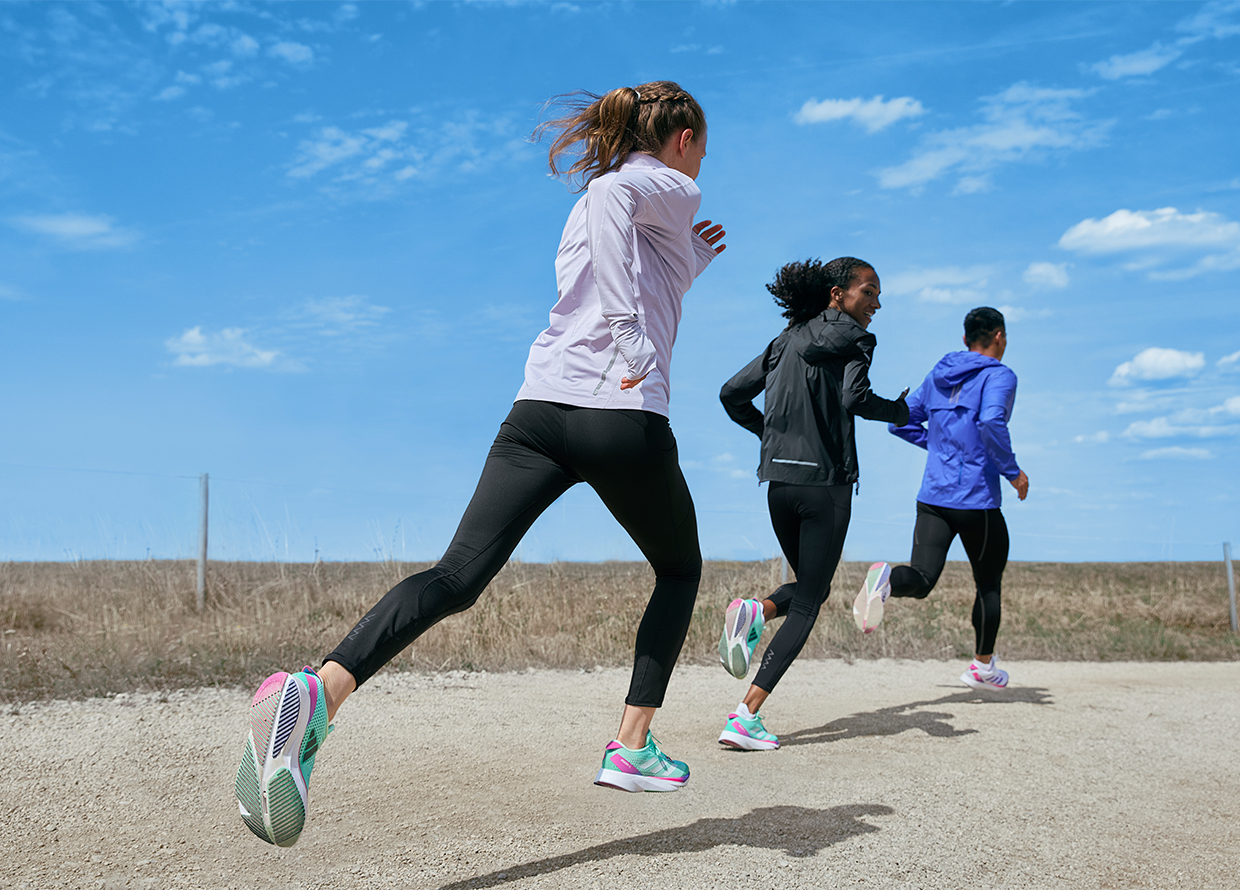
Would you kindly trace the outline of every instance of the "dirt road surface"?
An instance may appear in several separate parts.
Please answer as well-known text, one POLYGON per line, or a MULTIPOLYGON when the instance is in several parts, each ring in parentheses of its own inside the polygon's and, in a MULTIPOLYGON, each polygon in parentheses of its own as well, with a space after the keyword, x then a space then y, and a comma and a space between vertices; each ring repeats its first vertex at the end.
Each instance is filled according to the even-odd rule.
POLYGON ((296 846, 284 851, 259 842, 242 826, 230 790, 246 727, 249 690, 219 689, 25 705, 0 715, 0 887, 135 888, 578 888, 1010 888, 1240 888, 1240 663, 1009 663, 1013 684, 1005 693, 978 693, 959 685, 957 662, 819 661, 795 664, 763 711, 769 728, 783 737, 778 752, 735 752, 714 741, 746 686, 717 668, 680 667, 654 727, 667 752, 691 765, 691 784, 678 794, 624 794, 591 785, 627 687, 627 671, 378 676, 342 709, 313 774, 310 823, 296 846))

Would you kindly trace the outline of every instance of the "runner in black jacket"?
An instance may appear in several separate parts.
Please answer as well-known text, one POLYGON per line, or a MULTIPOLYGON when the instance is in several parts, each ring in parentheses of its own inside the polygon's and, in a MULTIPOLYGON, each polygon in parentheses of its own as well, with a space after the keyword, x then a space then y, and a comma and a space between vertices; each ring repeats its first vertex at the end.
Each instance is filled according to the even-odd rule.
POLYGON ((783 585, 764 601, 736 599, 729 605, 720 644, 720 659, 731 674, 743 679, 766 620, 787 616, 768 648, 752 685, 718 740, 733 747, 755 750, 778 748, 778 737, 766 731, 757 712, 805 643, 826 598, 850 520, 852 485, 859 479, 853 416, 902 425, 908 421, 907 390, 894 402, 873 394, 867 374, 877 339, 866 331, 873 314, 880 308, 878 275, 867 262, 844 256, 825 264, 815 261, 792 263, 782 268, 768 288, 790 322, 787 328, 757 357, 722 387, 720 398, 731 419, 762 438, 759 480, 769 482, 768 503, 774 532, 798 581, 783 585), (751 401, 765 389, 763 413, 751 401))

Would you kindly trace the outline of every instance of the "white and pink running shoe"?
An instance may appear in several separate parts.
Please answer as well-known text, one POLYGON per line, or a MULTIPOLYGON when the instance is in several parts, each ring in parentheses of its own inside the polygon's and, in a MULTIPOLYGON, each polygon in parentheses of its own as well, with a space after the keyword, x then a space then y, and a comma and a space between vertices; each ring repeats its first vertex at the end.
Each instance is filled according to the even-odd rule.
POLYGON ((974 659, 960 678, 963 683, 975 689, 992 689, 1001 690, 1007 687, 1009 680, 1009 676, 1007 672, 998 668, 998 655, 992 655, 990 663, 984 664, 974 659))
POLYGON ((890 580, 891 566, 885 562, 876 562, 870 567, 860 591, 853 604, 853 615, 855 623, 863 633, 871 633, 882 621, 885 601, 891 594, 890 580))

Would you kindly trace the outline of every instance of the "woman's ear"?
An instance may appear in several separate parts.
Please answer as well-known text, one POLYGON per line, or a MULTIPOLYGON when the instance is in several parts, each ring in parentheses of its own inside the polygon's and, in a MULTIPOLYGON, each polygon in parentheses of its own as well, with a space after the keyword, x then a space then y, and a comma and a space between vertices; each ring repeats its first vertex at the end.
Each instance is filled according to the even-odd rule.
POLYGON ((692 129, 686 129, 681 132, 678 145, 679 156, 683 157, 687 154, 689 146, 693 141, 695 134, 692 129))

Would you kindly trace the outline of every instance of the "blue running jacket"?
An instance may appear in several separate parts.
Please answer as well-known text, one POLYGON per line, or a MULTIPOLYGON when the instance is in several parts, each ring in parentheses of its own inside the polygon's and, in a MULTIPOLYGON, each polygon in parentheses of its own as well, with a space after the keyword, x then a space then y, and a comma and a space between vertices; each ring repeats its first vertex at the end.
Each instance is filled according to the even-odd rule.
POLYGON ((970 351, 948 353, 939 361, 917 390, 908 396, 909 422, 901 427, 889 423, 889 432, 929 451, 918 500, 929 505, 959 509, 991 509, 1001 507, 1000 476, 1013 481, 1021 473, 1011 446, 1007 425, 1012 412, 1017 384, 1016 375, 998 360, 970 351))

